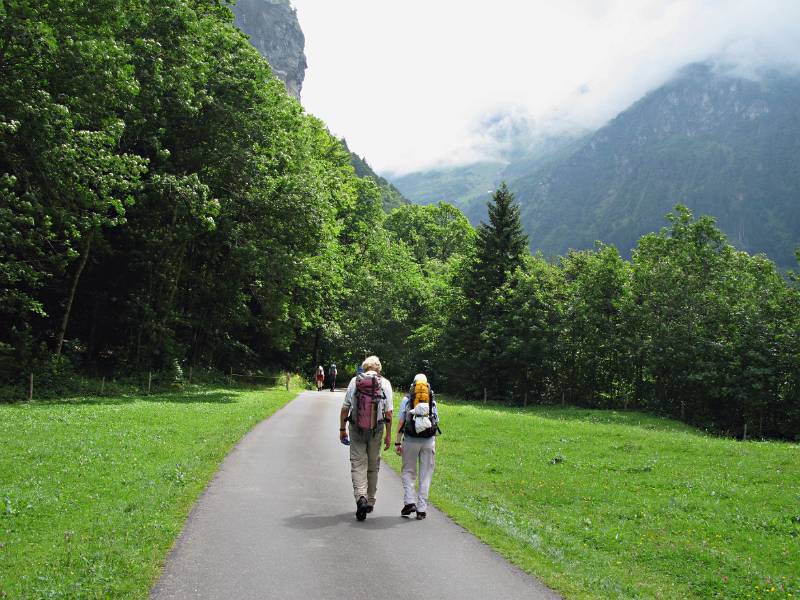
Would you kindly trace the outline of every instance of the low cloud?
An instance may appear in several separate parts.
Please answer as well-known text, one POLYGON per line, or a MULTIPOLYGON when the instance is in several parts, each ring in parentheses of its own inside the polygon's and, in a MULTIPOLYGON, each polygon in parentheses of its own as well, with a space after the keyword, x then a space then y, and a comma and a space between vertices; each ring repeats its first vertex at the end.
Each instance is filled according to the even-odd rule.
POLYGON ((597 128, 692 62, 709 61, 740 76, 757 77, 766 68, 800 72, 800 3, 796 0, 638 0, 574 0, 526 2, 497 0, 491 4, 469 0, 405 1, 345 0, 334 3, 294 0, 306 35, 309 66, 303 97, 307 109, 323 118, 337 134, 346 136, 354 150, 365 155, 378 170, 397 173, 482 160, 502 160, 549 136, 597 128))

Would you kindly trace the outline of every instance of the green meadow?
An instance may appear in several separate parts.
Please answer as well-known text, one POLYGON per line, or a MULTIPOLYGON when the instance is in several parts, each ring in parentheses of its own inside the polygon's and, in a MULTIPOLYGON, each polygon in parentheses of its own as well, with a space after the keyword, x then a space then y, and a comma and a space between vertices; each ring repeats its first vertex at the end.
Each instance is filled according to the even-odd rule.
MULTIPOLYGON (((461 403, 444 400, 440 407, 443 433, 437 440, 437 464, 430 497, 436 506, 529 573, 534 574, 568 598, 800 598, 800 444, 732 440, 707 435, 680 423, 632 412, 537 407, 524 409, 461 403)), ((400 461, 392 454, 390 462, 396 469, 400 461)))
POLYGON ((0 405, 0 598, 146 598, 166 556, 181 529, 192 506, 213 475, 223 457, 246 432, 297 394, 297 389, 242 390, 194 388, 188 391, 148 396, 80 398, 55 402, 0 405))

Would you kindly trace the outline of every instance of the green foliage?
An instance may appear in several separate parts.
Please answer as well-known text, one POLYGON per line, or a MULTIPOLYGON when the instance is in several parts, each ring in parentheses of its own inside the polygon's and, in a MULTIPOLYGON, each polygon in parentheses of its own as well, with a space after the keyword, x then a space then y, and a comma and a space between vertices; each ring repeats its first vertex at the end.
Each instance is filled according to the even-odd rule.
POLYGON ((389 212, 397 208, 404 206, 409 205, 409 200, 405 198, 401 192, 393 185, 374 171, 367 162, 365 158, 360 157, 349 149, 345 140, 343 138, 342 143, 350 155, 350 162, 357 176, 361 178, 367 178, 374 182, 378 187, 380 191, 382 207, 384 211, 389 212))
POLYGON ((455 207, 446 203, 424 206, 410 205, 398 208, 391 212, 384 225, 397 241, 405 242, 412 249, 416 261, 422 265, 435 261, 442 265, 456 255, 463 255, 470 251, 470 247, 474 242, 475 232, 462 213, 455 207))
POLYGON ((478 227, 474 252, 469 258, 462 275, 458 279, 459 290, 452 302, 447 329, 442 343, 449 348, 449 357, 443 367, 447 384, 476 395, 483 388, 496 392, 502 384, 502 372, 504 368, 502 357, 505 341, 495 334, 494 324, 506 318, 508 309, 502 298, 502 289, 513 277, 514 272, 524 266, 527 249, 527 238, 521 229, 519 208, 513 201, 513 196, 504 183, 497 190, 488 206, 489 221, 478 227))
POLYGON ((101 2, 5 2, 0 31, 5 43, 0 88, 0 265, 3 369, 31 371, 39 358, 63 348, 79 366, 113 370, 165 369, 176 360, 225 368, 233 365, 290 363, 305 359, 297 350, 321 325, 338 297, 319 294, 318 283, 333 273, 344 273, 351 242, 338 235, 362 188, 340 143, 288 96, 265 62, 232 24, 229 9, 215 3, 173 2, 122 3, 110 0, 101 2))
POLYGON ((630 262, 623 260, 615 248, 601 244, 593 251, 572 252, 554 265, 537 256, 529 258, 523 267, 511 272, 515 262, 504 263, 486 257, 510 257, 513 253, 488 251, 489 227, 482 228, 474 261, 460 276, 454 268, 452 282, 460 291, 449 296, 446 323, 439 337, 439 364, 443 365, 445 387, 477 400, 487 393, 496 400, 519 405, 532 402, 569 404, 604 408, 640 407, 733 435, 796 437, 800 434, 799 354, 800 290, 786 281, 768 259, 735 250, 708 216, 695 220, 688 208, 680 205, 668 217, 671 226, 641 239, 630 262))

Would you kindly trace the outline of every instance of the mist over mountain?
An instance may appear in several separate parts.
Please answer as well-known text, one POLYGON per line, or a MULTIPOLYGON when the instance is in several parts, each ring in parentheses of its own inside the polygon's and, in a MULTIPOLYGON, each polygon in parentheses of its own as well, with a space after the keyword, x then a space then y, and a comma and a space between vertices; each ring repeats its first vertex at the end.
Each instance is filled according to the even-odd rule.
POLYGON ((495 159, 459 166, 443 167, 389 178, 406 197, 417 204, 433 204, 444 201, 454 204, 468 216, 472 222, 477 224, 486 215, 486 202, 501 181, 514 179, 528 174, 544 167, 573 149, 583 136, 578 133, 541 134, 521 124, 517 118, 515 124, 498 132, 496 124, 484 135, 484 149, 495 159))
POLYGON ((615 245, 627 256, 641 235, 662 228, 665 214, 677 203, 687 204, 696 214, 711 214, 736 246, 751 253, 764 252, 784 267, 794 265, 794 251, 800 241, 800 77, 773 70, 754 77, 704 64, 694 64, 681 70, 673 80, 649 93, 597 131, 581 137, 569 136, 510 162, 466 193, 455 184, 472 181, 460 175, 479 166, 411 174, 392 181, 414 201, 453 199, 474 223, 482 219, 486 209, 472 199, 491 181, 507 180, 521 206, 523 223, 530 238, 531 248, 555 257, 573 249, 592 248, 596 240, 615 245))
POLYGON ((562 254, 570 248, 590 248, 597 239, 614 245, 627 255, 642 234, 659 229, 664 224, 663 215, 679 202, 687 205, 697 214, 711 214, 736 246, 751 253, 764 252, 785 267, 794 263, 793 253, 800 240, 800 78, 772 71, 755 80, 721 73, 707 65, 691 65, 671 82, 651 92, 581 143, 573 152, 551 164, 512 181, 512 187, 522 208, 523 221, 534 248, 551 255, 562 254))

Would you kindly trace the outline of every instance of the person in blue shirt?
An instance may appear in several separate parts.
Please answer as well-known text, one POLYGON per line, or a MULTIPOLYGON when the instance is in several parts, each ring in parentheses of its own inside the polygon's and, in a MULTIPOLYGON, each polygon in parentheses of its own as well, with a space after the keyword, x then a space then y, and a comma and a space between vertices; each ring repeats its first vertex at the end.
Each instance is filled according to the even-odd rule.
POLYGON ((404 490, 404 505, 401 511, 401 516, 408 517, 414 511, 418 521, 427 517, 427 504, 430 486, 435 465, 435 435, 438 431, 438 410, 435 403, 433 392, 424 374, 417 374, 409 391, 401 401, 395 448, 397 454, 402 457, 402 465, 401 478, 404 490), (414 408, 412 398, 418 389, 428 396, 427 402, 420 402, 414 408), (419 491, 415 495, 415 482, 419 473, 419 491))

